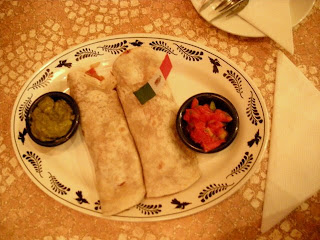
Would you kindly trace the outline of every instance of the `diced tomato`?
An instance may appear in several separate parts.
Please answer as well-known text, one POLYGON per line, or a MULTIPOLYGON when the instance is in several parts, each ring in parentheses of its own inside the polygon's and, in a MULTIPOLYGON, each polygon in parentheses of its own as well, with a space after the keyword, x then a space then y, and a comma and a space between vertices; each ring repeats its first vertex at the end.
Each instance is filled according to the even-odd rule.
POLYGON ((99 76, 94 68, 90 68, 89 70, 85 72, 86 74, 97 79, 101 81, 105 79, 104 78, 103 76, 99 76))
POLYGON ((206 105, 198 106, 197 109, 198 109, 200 113, 208 115, 211 115, 213 113, 208 104, 204 104, 206 105))
POLYGON ((219 109, 217 109, 213 112, 212 119, 214 119, 218 121, 224 122, 228 122, 232 121, 232 120, 231 116, 227 113, 219 109))
POLYGON ((206 127, 206 123, 201 121, 197 121, 199 122, 194 122, 193 124, 194 128, 204 130, 206 127))
POLYGON ((193 109, 197 107, 199 105, 199 101, 195 98, 194 98, 191 104, 191 108, 193 109))
POLYGON ((200 119, 200 115, 201 116, 199 112, 194 109, 187 109, 185 114, 183 118, 184 118, 184 120, 188 121, 192 121, 200 119))
POLYGON ((190 109, 186 109, 186 111, 184 115, 183 114, 183 119, 188 122, 190 121, 190 109))
POLYGON ((216 109, 212 110, 208 104, 200 105, 198 99, 194 98, 191 105, 191 109, 186 109, 183 119, 188 123, 187 130, 188 130, 193 141, 201 145, 201 146, 205 152, 211 151, 216 148, 224 142, 228 134, 225 128, 225 126, 228 122, 232 121, 232 117, 227 113, 220 109, 216 109))
POLYGON ((206 136, 203 130, 194 128, 193 131, 190 132, 190 135, 193 140, 197 143, 201 144, 201 143, 206 137, 206 136))
POLYGON ((209 120, 207 124, 210 129, 215 132, 216 130, 224 127, 224 124, 222 122, 215 120, 209 120))

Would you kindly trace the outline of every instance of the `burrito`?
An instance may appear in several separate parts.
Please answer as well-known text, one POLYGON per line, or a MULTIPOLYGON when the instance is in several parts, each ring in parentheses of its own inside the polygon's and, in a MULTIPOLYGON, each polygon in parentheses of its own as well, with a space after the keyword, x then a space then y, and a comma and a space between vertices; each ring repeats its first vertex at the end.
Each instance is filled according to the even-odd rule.
POLYGON ((71 95, 75 100, 79 106, 80 111, 81 127, 87 147, 89 151, 95 170, 97 189, 100 199, 102 213, 107 216, 116 214, 125 210, 141 202, 145 195, 145 189, 139 156, 132 137, 129 131, 125 116, 122 109, 117 93, 114 89, 116 83, 111 79, 100 81, 80 71, 70 72, 67 79, 71 95))
POLYGON ((112 73, 117 81, 117 85, 116 89, 126 116, 130 131, 134 139, 140 156, 146 190, 147 197, 159 197, 179 192, 186 189, 198 180, 200 176, 200 171, 195 153, 190 150, 182 143, 177 134, 175 126, 175 122, 178 106, 175 102, 168 83, 165 80, 161 88, 154 97, 143 104, 140 102, 134 93, 154 77, 155 73, 159 70, 164 54, 155 52, 151 49, 147 47, 140 47, 125 52, 116 59, 112 68, 112 73))

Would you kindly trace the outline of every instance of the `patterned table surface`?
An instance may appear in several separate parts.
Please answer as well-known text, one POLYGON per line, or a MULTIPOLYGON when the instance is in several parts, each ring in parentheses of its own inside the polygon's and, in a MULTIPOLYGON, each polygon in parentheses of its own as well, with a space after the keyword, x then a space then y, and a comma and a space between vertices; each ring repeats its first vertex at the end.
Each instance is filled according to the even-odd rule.
POLYGON ((62 205, 41 191, 26 175, 17 160, 11 143, 10 128, 11 113, 16 96, 28 78, 52 57, 73 46, 89 40, 125 33, 149 33, 164 34, 191 40, 205 45, 218 51, 234 61, 251 77, 262 93, 271 118, 273 105, 276 65, 276 53, 280 48, 319 90, 320 88, 320 27, 320 0, 316 1, 314 7, 306 18, 294 28, 295 55, 290 55, 268 38, 248 38, 231 35, 212 26, 200 17, 189 0, 160 1, 144 0, 26 0, 15 1, 11 0, 0 0, 0 112, 0 239, 87 240, 102 239, 131 240, 143 239, 149 240, 198 239, 256 239, 260 240, 271 239, 306 239, 311 240, 320 239, 320 192, 316 193, 277 225, 265 234, 261 234, 260 229, 267 171, 268 149, 265 154, 260 167, 243 187, 228 199, 204 211, 191 216, 168 221, 144 223, 121 222, 102 219, 83 214, 62 205))

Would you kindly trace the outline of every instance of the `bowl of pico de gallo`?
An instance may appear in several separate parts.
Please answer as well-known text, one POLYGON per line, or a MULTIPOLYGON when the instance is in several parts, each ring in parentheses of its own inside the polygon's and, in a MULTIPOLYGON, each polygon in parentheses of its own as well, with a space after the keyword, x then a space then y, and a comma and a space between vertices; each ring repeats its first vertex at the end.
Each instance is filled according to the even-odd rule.
POLYGON ((207 92, 197 94, 187 99, 181 106, 178 112, 176 120, 176 129, 183 143, 193 150, 202 153, 216 153, 228 147, 234 140, 237 135, 239 128, 239 117, 236 109, 232 103, 225 97, 216 93, 207 92))

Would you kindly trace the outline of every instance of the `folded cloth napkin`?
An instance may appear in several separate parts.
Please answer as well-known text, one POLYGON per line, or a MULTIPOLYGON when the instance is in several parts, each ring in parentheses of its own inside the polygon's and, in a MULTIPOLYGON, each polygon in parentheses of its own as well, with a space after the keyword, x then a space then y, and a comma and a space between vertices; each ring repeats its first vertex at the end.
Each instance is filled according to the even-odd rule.
POLYGON ((294 49, 291 16, 289 0, 250 0, 247 6, 237 14, 246 21, 268 36, 280 45, 290 53, 294 54, 294 49))
POLYGON ((280 51, 278 55, 273 115, 268 168, 266 183, 265 200, 264 204, 261 231, 265 232, 278 223, 296 208, 320 189, 320 92, 313 85, 291 61, 280 51))

